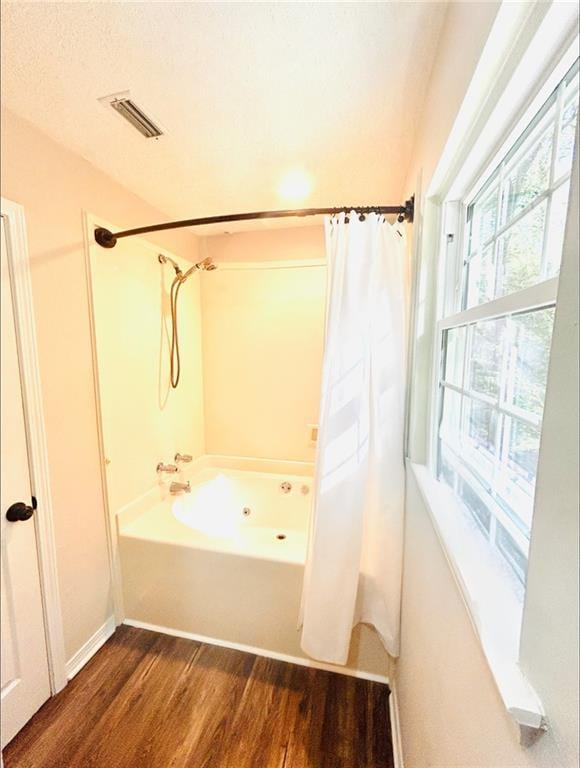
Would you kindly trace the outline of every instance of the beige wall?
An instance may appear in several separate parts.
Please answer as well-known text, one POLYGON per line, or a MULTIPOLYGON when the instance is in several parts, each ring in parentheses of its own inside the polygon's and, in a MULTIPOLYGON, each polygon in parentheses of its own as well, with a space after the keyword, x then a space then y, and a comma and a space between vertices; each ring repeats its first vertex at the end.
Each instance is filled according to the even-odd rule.
POLYGON ((421 189, 425 191, 436 167, 471 79, 500 3, 494 1, 476 2, 450 2, 446 13, 436 55, 430 76, 425 100, 405 185, 405 198, 417 190, 417 176, 421 176, 421 189))
POLYGON ((316 224, 310 223, 306 226, 263 228, 264 222, 252 222, 256 229, 252 231, 212 236, 205 239, 202 244, 203 253, 221 262, 245 262, 320 260, 325 258, 325 250, 324 229, 322 223, 316 224))
MULTIPOLYGON (((81 647, 112 613, 111 590, 100 474, 82 222, 83 208, 111 221, 130 226, 166 218, 161 213, 121 187, 81 158, 65 149, 7 110, 2 111, 2 196, 24 205, 27 221, 52 489, 54 503, 60 586, 63 611, 66 654, 68 659, 81 647)), ((158 241, 185 257, 196 250, 197 239, 185 230, 158 237, 158 241)))
MULTIPOLYGON (((194 273, 181 288, 178 303, 178 323, 181 357, 181 375, 177 389, 171 388, 169 380, 169 353, 171 333, 170 288, 175 272, 169 264, 161 265, 158 260, 159 249, 146 244, 140 237, 119 242, 114 250, 104 249, 95 244, 91 249, 92 281, 105 457, 108 461, 106 471, 110 510, 113 516, 124 506, 143 494, 158 482, 155 469, 158 462, 172 463, 176 452, 191 454, 196 458, 204 453, 200 280, 199 273, 194 273)), ((163 249, 163 253, 176 259, 184 271, 191 265, 163 249)))
MULTIPOLYGON (((501 699, 459 589, 411 472, 408 479, 402 609, 402 649, 396 672, 405 765, 409 768, 573 768, 577 767, 578 569, 577 464, 578 423, 577 399, 570 382, 577 381, 577 371, 571 371, 577 356, 578 296, 571 288, 566 295, 560 342, 555 329, 554 346, 559 348, 557 367, 553 362, 546 405, 538 484, 538 504, 535 515, 541 543, 532 547, 527 599, 522 638, 522 664, 546 708, 550 729, 532 748, 520 747, 518 732, 501 699), (560 435, 569 427, 570 433, 563 442, 560 435)), ((461 3, 449 6, 407 186, 412 189, 422 173, 422 189, 427 188, 497 11, 497 4, 461 3)), ((564 285, 577 286, 577 230, 567 267, 563 266, 564 285)), ((424 419, 424 403, 414 402, 413 411, 424 419)), ((428 376, 428 365, 415 370, 415 376, 428 376)), ((428 326, 430 312, 425 302, 423 318, 428 326)))
MULTIPOLYGON (((318 421, 325 307, 326 271, 325 266, 294 266, 281 268, 272 263, 255 267, 222 268, 202 275, 202 294, 205 424, 206 451, 215 454, 310 461, 314 459, 314 446, 310 444, 308 425, 318 421)), ((252 262, 276 260, 324 258, 323 227, 314 227, 240 233, 228 237, 210 238, 207 251, 218 263, 233 260, 252 262)))

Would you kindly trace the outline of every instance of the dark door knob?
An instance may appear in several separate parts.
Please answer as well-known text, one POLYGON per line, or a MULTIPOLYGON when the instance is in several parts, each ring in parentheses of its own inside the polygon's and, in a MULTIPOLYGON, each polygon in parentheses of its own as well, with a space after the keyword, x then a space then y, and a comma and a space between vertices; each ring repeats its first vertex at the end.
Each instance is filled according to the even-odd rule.
POLYGON ((36 506, 33 500, 33 505, 29 506, 22 502, 18 502, 11 505, 6 512, 6 518, 11 522, 24 521, 30 519, 34 513, 36 506))

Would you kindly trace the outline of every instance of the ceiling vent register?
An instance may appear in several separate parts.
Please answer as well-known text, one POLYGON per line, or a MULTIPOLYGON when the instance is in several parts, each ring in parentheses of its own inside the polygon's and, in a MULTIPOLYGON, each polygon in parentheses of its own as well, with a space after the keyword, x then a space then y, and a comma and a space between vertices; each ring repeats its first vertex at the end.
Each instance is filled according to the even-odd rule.
POLYGON ((107 103, 121 116, 146 138, 157 138, 163 135, 163 130, 149 117, 145 113, 127 94, 118 94, 104 98, 100 100, 107 103))

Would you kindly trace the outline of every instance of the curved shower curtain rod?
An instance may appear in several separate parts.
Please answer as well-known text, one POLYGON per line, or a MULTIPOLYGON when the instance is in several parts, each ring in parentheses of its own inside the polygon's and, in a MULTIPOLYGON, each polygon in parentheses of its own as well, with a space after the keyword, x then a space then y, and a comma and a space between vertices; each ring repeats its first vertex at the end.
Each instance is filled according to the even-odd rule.
POLYGON ((397 214, 404 220, 412 222, 414 214, 414 195, 403 206, 376 206, 364 207, 356 206, 333 208, 318 208, 270 211, 234 214, 176 221, 135 228, 114 233, 103 227, 96 228, 94 234, 96 242, 104 248, 113 248, 116 244, 118 239, 157 231, 202 225, 269 218, 298 217, 314 215, 348 213, 353 209, 361 215, 370 213, 391 214, 397 214))

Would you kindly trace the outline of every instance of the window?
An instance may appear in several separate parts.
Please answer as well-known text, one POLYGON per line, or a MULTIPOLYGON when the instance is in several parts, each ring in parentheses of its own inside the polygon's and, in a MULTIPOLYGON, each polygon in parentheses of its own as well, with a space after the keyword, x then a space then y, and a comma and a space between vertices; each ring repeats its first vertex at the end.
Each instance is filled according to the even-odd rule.
POLYGON ((449 238, 445 316, 439 324, 440 344, 437 420, 434 430, 437 478, 453 490, 465 522, 474 527, 487 545, 488 552, 508 574, 515 592, 523 599, 530 539, 538 457, 559 267, 564 235, 578 106, 578 65, 577 61, 501 160, 482 173, 470 194, 454 207, 458 230, 449 238))

